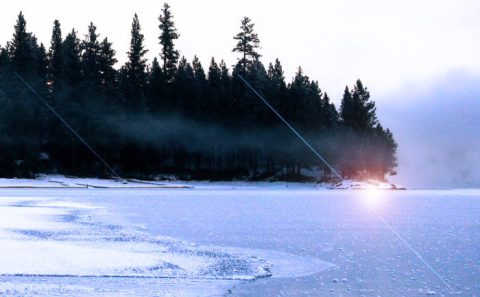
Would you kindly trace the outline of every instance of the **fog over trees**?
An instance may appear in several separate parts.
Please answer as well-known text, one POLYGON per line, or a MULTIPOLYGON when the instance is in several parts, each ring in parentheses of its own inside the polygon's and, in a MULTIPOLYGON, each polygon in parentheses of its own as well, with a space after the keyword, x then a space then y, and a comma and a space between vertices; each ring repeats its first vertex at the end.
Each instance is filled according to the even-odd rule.
POLYGON ((80 176, 109 176, 105 166, 49 111, 15 75, 19 74, 93 147, 123 176, 146 178, 169 175, 189 179, 271 179, 301 180, 301 169, 320 168, 324 179, 328 179, 332 174, 246 87, 237 75, 245 77, 297 129, 347 178, 370 178, 383 179, 389 174, 395 174, 397 145, 390 130, 382 127, 376 116, 376 108, 368 90, 360 80, 346 88, 338 109, 316 81, 307 76, 300 67, 292 80, 287 82, 279 59, 265 66, 261 61, 260 40, 252 20, 246 17, 241 21, 239 32, 233 36, 233 51, 238 54, 238 62, 230 68, 223 60, 211 58, 210 65, 203 66, 196 55, 190 62, 175 46, 175 41, 180 38, 170 6, 166 3, 160 13, 158 37, 162 50, 151 63, 147 61, 141 22, 136 14, 132 18, 131 41, 127 63, 117 66, 116 53, 108 39, 98 32, 97 27, 91 22, 83 36, 74 29, 65 33, 59 21, 54 20, 50 45, 46 48, 28 29, 24 14, 19 14, 12 39, 0 48, 0 176, 30 177, 37 173, 57 173, 80 176))

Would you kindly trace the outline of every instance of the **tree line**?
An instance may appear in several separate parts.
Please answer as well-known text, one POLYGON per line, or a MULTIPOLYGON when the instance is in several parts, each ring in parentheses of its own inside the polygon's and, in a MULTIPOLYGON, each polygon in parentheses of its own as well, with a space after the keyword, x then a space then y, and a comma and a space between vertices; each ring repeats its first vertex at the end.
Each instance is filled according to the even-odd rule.
POLYGON ((240 58, 231 68, 222 60, 213 59, 205 69, 196 55, 191 62, 181 55, 174 43, 180 36, 176 28, 170 6, 164 3, 159 19, 159 43, 162 49, 158 57, 148 64, 140 22, 136 13, 132 19, 131 40, 127 62, 117 69, 116 53, 107 37, 101 38, 94 23, 90 23, 87 34, 81 38, 75 29, 64 35, 59 20, 54 21, 51 41, 47 48, 28 30, 25 16, 20 11, 11 41, 0 49, 0 176, 30 177, 39 172, 84 176, 109 176, 104 165, 53 115, 17 77, 16 72, 94 148, 123 176, 146 178, 168 175, 189 179, 302 179, 302 169, 318 168, 326 180, 333 175, 246 87, 239 77, 243 75, 297 129, 347 178, 367 178, 384 179, 387 174, 395 174, 397 145, 391 132, 377 121, 375 104, 366 88, 359 79, 351 88, 346 88, 338 110, 316 81, 310 79, 299 67, 292 81, 287 83, 279 59, 265 66, 260 60, 260 42, 252 21, 247 16, 242 20, 239 33, 234 36, 234 51, 240 58))

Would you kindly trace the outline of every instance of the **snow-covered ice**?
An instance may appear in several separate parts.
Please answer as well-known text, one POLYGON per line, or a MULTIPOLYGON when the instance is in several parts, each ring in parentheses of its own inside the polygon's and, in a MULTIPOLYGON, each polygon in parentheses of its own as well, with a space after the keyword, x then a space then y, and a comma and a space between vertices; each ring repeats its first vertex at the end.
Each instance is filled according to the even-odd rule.
MULTIPOLYGON (((173 284, 172 296, 178 296, 182 290, 184 296, 197 296, 197 291, 203 289, 191 285, 206 282, 211 287, 207 296, 215 291, 215 280, 222 284, 228 281, 245 281, 272 276, 272 265, 276 265, 277 277, 288 276, 288 266, 296 267, 289 271, 299 275, 308 275, 330 268, 332 264, 313 258, 300 257, 286 253, 270 251, 227 247, 203 246, 169 237, 149 234, 143 225, 132 225, 125 221, 119 222, 121 218, 102 205, 67 198, 74 189, 64 190, 50 190, 52 195, 24 195, 16 191, 17 196, 0 195, 0 295, 17 296, 68 294, 76 296, 91 295, 96 289, 85 284, 81 286, 68 283, 61 285, 50 283, 52 278, 96 278, 159 279, 159 283, 165 283, 165 279, 181 279, 186 285, 190 280, 190 291, 182 289, 182 285, 173 284), (32 282, 33 278, 50 278, 47 282, 32 282)), ((114 199, 118 192, 104 193, 109 199, 114 199)), ((76 190, 75 195, 81 195, 93 190, 76 190)))
POLYGON ((21 189, 4 189, 0 191, 0 296, 306 296, 480 296, 480 251, 480 190, 424 191, 381 191, 376 209, 456 291, 451 293, 442 283, 371 211, 365 203, 370 203, 369 191, 331 191, 314 184, 274 183, 237 183, 188 183, 194 189, 21 189))

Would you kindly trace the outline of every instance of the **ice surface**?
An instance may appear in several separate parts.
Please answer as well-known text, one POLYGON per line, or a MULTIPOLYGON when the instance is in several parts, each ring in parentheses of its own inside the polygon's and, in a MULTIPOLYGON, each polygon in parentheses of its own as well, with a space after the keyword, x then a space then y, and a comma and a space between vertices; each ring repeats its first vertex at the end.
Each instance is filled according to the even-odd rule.
POLYGON ((0 246, 8 244, 12 247, 0 251, 1 266, 12 265, 10 271, 17 269, 6 259, 14 256, 15 249, 25 254, 22 274, 0 274, 0 296, 249 296, 430 296, 480 296, 480 202, 480 190, 418 191, 380 191, 376 199, 381 201, 375 209, 456 291, 452 293, 370 210, 364 202, 370 200, 370 191, 329 191, 318 185, 286 183, 189 183, 194 189, 175 190, 159 189, 56 189, 0 190, 0 246), (39 269, 40 275, 24 274, 33 268, 26 264, 29 260, 39 269), (51 267, 41 261, 42 256, 56 264, 51 267), (114 261, 105 254, 106 250, 120 260, 114 261), (272 277, 259 277, 266 272, 272 277))
POLYGON ((22 198, 14 199, 10 197, 3 202, 0 198, 0 275, 38 275, 74 276, 151 277, 167 278, 172 277, 246 279, 269 276, 269 264, 261 258, 239 255, 233 255, 214 250, 207 250, 169 238, 153 237, 142 231, 124 226, 112 226, 93 221, 92 217, 100 214, 96 211, 104 208, 76 202, 55 200, 35 201, 26 200, 22 198))
MULTIPOLYGON (((149 234, 143 225, 134 225, 124 221, 120 224, 118 215, 109 211, 104 205, 58 197, 59 193, 69 195, 68 190, 54 190, 56 195, 42 197, 26 195, 0 197, 0 295, 27 296, 33 295, 50 296, 68 294, 79 296, 100 294, 86 282, 84 287, 67 282, 64 284, 50 283, 52 278, 62 279, 95 278, 158 279, 160 284, 165 283, 164 279, 185 280, 182 284, 169 289, 172 296, 202 296, 187 290, 182 290, 183 286, 192 287, 194 292, 204 290, 203 286, 210 286, 208 297, 227 281, 239 281, 252 280, 271 276, 273 264, 278 277, 288 276, 289 267, 297 268, 289 271, 301 275, 313 274, 333 266, 331 264, 312 258, 304 258, 285 253, 261 250, 222 247, 218 246, 203 246, 168 237, 149 234), (47 281, 31 282, 32 278, 47 278, 47 281), (188 281, 201 284, 200 288, 196 286, 188 286, 188 281), (218 284, 206 283, 218 281, 218 284)), ((112 288, 111 292, 115 292, 115 296, 131 296, 137 294, 137 290, 121 292, 112 288)), ((112 198, 118 193, 110 192, 112 198)))

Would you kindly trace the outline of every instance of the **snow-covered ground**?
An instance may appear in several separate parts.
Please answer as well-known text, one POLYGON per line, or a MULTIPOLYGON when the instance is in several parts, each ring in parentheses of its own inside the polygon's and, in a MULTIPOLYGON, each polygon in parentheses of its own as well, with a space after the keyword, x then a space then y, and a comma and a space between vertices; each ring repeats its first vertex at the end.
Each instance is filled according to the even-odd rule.
POLYGON ((151 181, 145 181, 133 179, 124 180, 120 179, 110 179, 88 178, 67 177, 60 175, 39 175, 36 179, 0 178, 0 188, 20 188, 18 189, 27 188, 170 188, 174 189, 177 188, 188 188, 191 187, 181 183, 170 182, 166 183, 151 181))
POLYGON ((0 189, 0 296, 334 296, 480 296, 480 194, 478 190, 432 191, 330 191, 319 185, 288 183, 197 183, 187 183, 191 188, 170 189, 126 188, 106 188, 0 189), (372 208, 386 220, 422 257, 438 275, 430 269, 372 212, 372 208), (453 289, 446 287, 440 278, 446 281, 453 289))
POLYGON ((369 181, 362 182, 349 180, 341 181, 333 183, 302 183, 280 182, 246 182, 242 181, 232 182, 187 182, 189 181, 179 182, 145 181, 133 179, 124 180, 118 179, 81 178, 71 177, 67 177, 60 175, 41 175, 34 179, 12 179, 0 178, 0 188, 98 188, 169 188, 176 189, 196 187, 204 189, 209 188, 233 188, 237 187, 246 188, 257 188, 261 187, 276 188, 286 188, 290 187, 297 188, 313 187, 317 189, 374 189, 388 190, 405 189, 401 186, 392 184, 387 182, 369 181))

